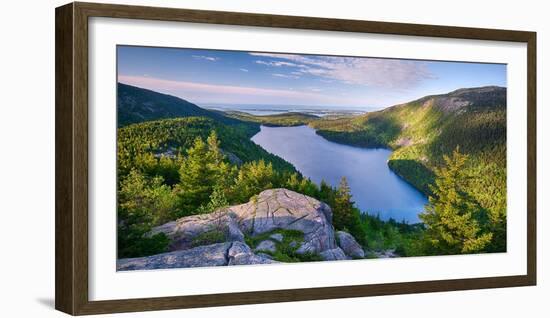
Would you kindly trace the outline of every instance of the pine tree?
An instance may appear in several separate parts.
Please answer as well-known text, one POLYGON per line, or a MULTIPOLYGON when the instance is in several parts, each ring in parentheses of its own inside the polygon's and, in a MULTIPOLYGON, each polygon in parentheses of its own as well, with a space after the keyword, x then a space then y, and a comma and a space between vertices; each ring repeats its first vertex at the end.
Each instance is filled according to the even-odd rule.
POLYGON ((464 167, 468 159, 467 155, 460 153, 457 147, 451 157, 444 155, 445 166, 435 170, 435 185, 431 186, 432 196, 430 196, 426 211, 420 214, 420 218, 427 225, 426 237, 431 245, 437 252, 449 254, 481 252, 492 239, 492 233, 482 232, 477 218, 481 212, 479 205, 467 194, 464 188, 467 181, 464 171, 464 167))
POLYGON ((187 156, 183 161, 179 171, 179 175, 180 183, 176 186, 176 190, 180 199, 180 203, 182 211, 181 215, 192 215, 198 207, 203 204, 208 202, 213 186, 211 171, 211 167, 209 167, 209 163, 211 156, 209 155, 208 146, 200 137, 196 137, 193 146, 187 152, 187 156))
POLYGON ((163 180, 161 177, 149 178, 134 169, 128 175, 121 183, 121 188, 118 194, 118 251, 119 257, 135 257, 155 254, 163 252, 167 246, 168 240, 164 235, 144 236, 152 227, 174 219, 176 214, 175 198, 172 191, 169 186, 163 184, 163 180))
POLYGON ((331 205, 334 199, 334 189, 324 180, 322 180, 320 184, 319 191, 319 198, 321 201, 331 205))
POLYGON ((246 202, 254 195, 258 194, 264 190, 276 187, 280 185, 279 176, 277 172, 273 168, 272 163, 266 164, 264 160, 260 160, 243 164, 240 169, 234 185, 232 189, 232 197, 234 202, 246 202))
POLYGON ((213 185, 212 193, 216 189, 223 192, 224 197, 234 180, 237 169, 237 167, 233 167, 226 161, 226 157, 223 153, 220 147, 220 142, 215 131, 213 129, 207 139, 208 151, 208 157, 206 160, 210 174, 211 182, 213 185))
POLYGON ((197 211, 198 214, 209 213, 216 211, 218 209, 226 207, 230 204, 229 203, 226 198, 223 189, 219 188, 216 188, 212 193, 210 197, 210 201, 206 204, 201 205, 197 211))
POLYGON ((292 173, 285 183, 285 187, 291 190, 295 191, 299 191, 300 185, 300 181, 297 173, 292 173))
POLYGON ((220 142, 217 136, 216 130, 212 130, 208 138, 207 139, 207 144, 209 152, 208 151, 209 159, 208 157, 209 162, 214 165, 218 165, 222 163, 224 159, 224 156, 221 151, 220 146, 220 142))
POLYGON ((347 181, 346 177, 342 177, 334 199, 333 208, 333 222, 334 226, 338 229, 347 229, 347 226, 350 222, 353 207, 354 203, 352 199, 351 191, 347 181))
POLYGON ((354 205, 355 204, 352 200, 351 190, 348 184, 346 177, 342 177, 332 203, 333 213, 333 224, 336 229, 346 231, 352 235, 360 244, 365 245, 366 241, 366 233, 364 229, 361 225, 360 212, 354 205))
POLYGON ((237 169, 225 161, 225 157, 220 147, 220 142, 215 131, 212 130, 205 144, 202 138, 198 137, 196 138, 192 147, 187 152, 187 156, 183 159, 179 172, 180 183, 175 187, 179 197, 182 210, 182 215, 190 215, 196 213, 199 208, 207 205, 211 201, 211 196, 215 190, 221 191, 224 197, 229 189, 234 180, 237 169))
POLYGON ((300 183, 300 189, 299 187, 301 193, 311 197, 318 197, 319 193, 319 189, 317 185, 308 178, 303 178, 301 182, 300 183))

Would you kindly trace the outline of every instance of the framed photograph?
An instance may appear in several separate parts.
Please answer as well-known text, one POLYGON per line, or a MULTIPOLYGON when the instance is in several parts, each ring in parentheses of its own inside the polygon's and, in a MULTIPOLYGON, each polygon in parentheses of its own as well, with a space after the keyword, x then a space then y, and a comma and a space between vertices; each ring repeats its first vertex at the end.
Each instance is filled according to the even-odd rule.
POLYGON ((75 315, 246 304, 536 285, 536 33, 532 32, 302 17, 83 3, 71 3, 56 9, 56 309, 75 315))

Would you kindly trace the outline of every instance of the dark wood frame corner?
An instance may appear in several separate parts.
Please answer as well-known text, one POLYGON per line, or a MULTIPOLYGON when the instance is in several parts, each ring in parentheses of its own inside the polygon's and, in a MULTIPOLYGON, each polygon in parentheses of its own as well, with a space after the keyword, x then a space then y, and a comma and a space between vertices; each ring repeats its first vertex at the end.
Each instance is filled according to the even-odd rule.
POLYGON ((75 2, 56 8, 56 84, 55 88, 56 100, 56 205, 55 232, 56 238, 55 305, 56 309, 75 315, 232 305, 385 295, 535 285, 536 281, 536 33, 531 32, 380 22, 225 12, 87 3, 75 2), (135 299, 122 299, 102 301, 88 301, 88 97, 88 21, 89 17, 104 17, 220 24, 370 33, 506 41, 527 43, 528 78, 527 93, 528 116, 527 161, 528 176, 527 233, 527 275, 382 284, 234 293, 135 299))

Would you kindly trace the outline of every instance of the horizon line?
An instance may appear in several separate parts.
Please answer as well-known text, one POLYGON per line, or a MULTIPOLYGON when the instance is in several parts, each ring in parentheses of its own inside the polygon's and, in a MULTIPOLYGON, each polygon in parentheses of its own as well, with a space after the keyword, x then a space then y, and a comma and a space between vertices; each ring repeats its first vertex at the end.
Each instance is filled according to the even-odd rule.
POLYGON ((191 101, 185 98, 172 94, 160 92, 156 90, 150 88, 139 86, 132 84, 125 83, 117 79, 117 84, 121 84, 134 87, 141 89, 148 90, 156 93, 170 96, 181 99, 194 104, 198 106, 203 105, 207 106, 212 105, 221 105, 264 106, 277 106, 300 107, 342 107, 343 111, 347 107, 357 109, 376 109, 380 110, 403 104, 412 102, 426 97, 433 96, 445 95, 463 89, 478 89, 491 87, 502 88, 507 89, 507 86, 495 85, 490 85, 467 87, 461 87, 442 93, 438 93, 425 95, 417 97, 408 101, 398 103, 386 106, 349 106, 327 105, 316 104, 312 105, 298 104, 281 104, 259 103, 235 103, 203 102, 197 102, 191 101))

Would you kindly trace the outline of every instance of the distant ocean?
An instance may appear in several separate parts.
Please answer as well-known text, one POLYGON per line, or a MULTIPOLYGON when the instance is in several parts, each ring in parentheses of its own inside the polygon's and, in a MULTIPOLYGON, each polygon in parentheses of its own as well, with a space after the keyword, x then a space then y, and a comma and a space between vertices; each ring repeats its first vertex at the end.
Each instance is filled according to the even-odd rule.
POLYGON ((268 115, 281 114, 291 112, 297 112, 315 115, 321 117, 336 114, 345 114, 354 115, 376 110, 376 109, 367 107, 363 108, 356 108, 333 106, 311 106, 289 105, 265 105, 243 104, 202 104, 198 106, 208 109, 222 111, 236 111, 245 112, 254 115, 268 115))

